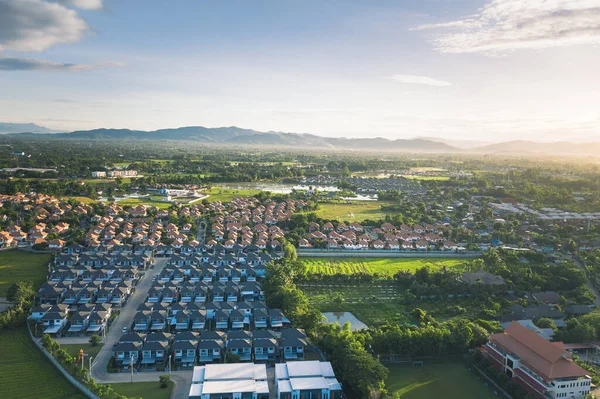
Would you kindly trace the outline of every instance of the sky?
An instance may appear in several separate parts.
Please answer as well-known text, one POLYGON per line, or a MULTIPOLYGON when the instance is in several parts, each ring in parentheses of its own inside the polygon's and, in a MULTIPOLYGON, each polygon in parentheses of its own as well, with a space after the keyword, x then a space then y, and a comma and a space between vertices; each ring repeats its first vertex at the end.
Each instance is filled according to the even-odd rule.
POLYGON ((132 0, 0 0, 0 122, 33 123, 64 131, 100 128, 125 128, 146 130, 195 125, 214 127, 232 125, 259 130, 309 133, 327 136, 404 138, 433 137, 461 140, 498 141, 521 139, 552 141, 563 139, 600 141, 600 0, 132 0))

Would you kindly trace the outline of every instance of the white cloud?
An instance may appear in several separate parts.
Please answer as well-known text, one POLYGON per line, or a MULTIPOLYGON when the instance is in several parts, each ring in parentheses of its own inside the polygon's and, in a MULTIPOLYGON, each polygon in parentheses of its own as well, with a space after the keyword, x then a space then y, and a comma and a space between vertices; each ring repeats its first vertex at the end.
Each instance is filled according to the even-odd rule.
POLYGON ((97 64, 83 64, 59 63, 45 60, 29 59, 5 57, 0 57, 0 71, 53 71, 76 72, 87 71, 95 69, 110 67, 120 67, 125 65, 123 63, 115 62, 105 62, 97 64))
POLYGON ((89 30, 87 23, 73 10, 70 10, 59 4, 53 3, 48 3, 38 0, 0 0, 0 51, 6 50, 25 51, 42 51, 56 44, 78 42, 89 30))
POLYGON ((445 81, 434 79, 430 77, 424 76, 412 75, 396 74, 386 78, 399 83, 408 84, 416 84, 434 86, 451 86, 452 83, 445 81))
POLYGON ((534 49, 579 44, 600 44, 600 0, 493 0, 474 14, 458 20, 437 24, 420 25, 413 30, 438 29, 456 29, 433 40, 438 51, 449 53, 472 53, 501 54, 520 49, 534 49))
POLYGON ((103 6, 103 0, 56 0, 60 3, 66 5, 71 6, 82 9, 95 10, 101 9, 103 6))

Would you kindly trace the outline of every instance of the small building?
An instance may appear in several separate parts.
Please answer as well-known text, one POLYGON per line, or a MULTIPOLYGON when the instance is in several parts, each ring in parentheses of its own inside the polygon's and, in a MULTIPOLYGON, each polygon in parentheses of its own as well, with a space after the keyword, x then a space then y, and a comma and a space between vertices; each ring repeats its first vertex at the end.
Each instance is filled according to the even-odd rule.
POLYGON ((341 399, 342 395, 341 385, 336 378, 330 362, 312 361, 300 361, 294 362, 280 363, 275 365, 275 381, 277 392, 277 399, 308 398, 318 398, 341 399))
POLYGON ((251 364, 236 363, 232 364, 214 364, 194 367, 192 382, 189 393, 189 399, 235 398, 262 399, 269 399, 269 389, 267 379, 266 365, 262 364, 251 364))

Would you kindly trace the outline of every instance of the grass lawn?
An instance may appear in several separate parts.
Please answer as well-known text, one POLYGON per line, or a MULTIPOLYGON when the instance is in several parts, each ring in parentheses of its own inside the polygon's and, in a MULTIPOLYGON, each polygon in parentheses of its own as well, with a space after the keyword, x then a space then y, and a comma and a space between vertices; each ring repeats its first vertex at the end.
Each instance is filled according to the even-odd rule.
POLYGON ((74 199, 84 204, 89 204, 97 202, 97 201, 92 199, 88 197, 82 196, 70 196, 68 197, 63 197, 60 199, 66 200, 70 199, 74 199))
POLYGON ((167 388, 161 389, 158 380, 158 375, 156 376, 157 382, 145 382, 123 383, 111 384, 114 391, 129 398, 158 399, 169 399, 174 386, 175 385, 171 382, 167 388))
POLYGON ((233 198, 240 197, 250 197, 255 195, 261 192, 260 190, 245 190, 227 189, 218 187, 214 187, 208 190, 204 190, 203 193, 210 196, 206 199, 210 202, 218 202, 216 201, 225 202, 230 202, 233 198))
POLYGON ((482 379, 478 379, 475 371, 469 371, 463 363, 430 363, 425 361, 424 366, 400 365, 386 365, 390 371, 386 384, 390 394, 398 394, 400 398, 405 399, 455 398, 468 399, 479 399, 496 398, 491 388, 486 387, 482 379))
POLYGON ((39 398, 50 399, 85 399, 84 395, 68 382, 46 359, 32 343, 25 328, 6 330, 0 333, 0 374, 0 397, 7 398, 35 399, 39 398))
POLYGON ((143 205, 154 206, 160 209, 167 209, 172 203, 153 201, 147 198, 128 198, 123 200, 118 201, 117 204, 121 206, 130 206, 134 207, 139 205, 143 205))
MULTIPOLYGON (((98 354, 102 348, 102 343, 95 347, 93 347, 89 344, 61 344, 61 348, 65 349, 71 356, 76 356, 77 358, 80 349, 84 349, 84 353, 95 358, 98 354)), ((86 355, 86 363, 88 358, 86 355)))
POLYGON ((316 216, 326 219, 334 219, 342 221, 355 222, 361 222, 366 219, 377 220, 385 217, 385 213, 381 209, 382 202, 378 201, 353 201, 349 203, 319 203, 319 208, 316 212, 316 216))
POLYGON ((385 275, 392 276, 400 270, 408 270, 412 272, 424 266, 428 266, 433 270, 438 270, 444 267, 449 268, 461 268, 464 264, 464 260, 451 258, 434 258, 430 259, 422 258, 328 258, 308 258, 300 258, 306 266, 309 273, 322 273, 327 275, 340 274, 354 274, 363 273, 385 275))
POLYGON ((0 251, 0 296, 6 296, 7 289, 14 283, 18 281, 32 280, 36 289, 46 281, 46 267, 52 256, 51 254, 35 254, 16 250, 0 251))
POLYGON ((450 176, 436 176, 416 175, 401 175, 404 177, 408 179, 416 180, 431 181, 446 181, 450 180, 450 176))

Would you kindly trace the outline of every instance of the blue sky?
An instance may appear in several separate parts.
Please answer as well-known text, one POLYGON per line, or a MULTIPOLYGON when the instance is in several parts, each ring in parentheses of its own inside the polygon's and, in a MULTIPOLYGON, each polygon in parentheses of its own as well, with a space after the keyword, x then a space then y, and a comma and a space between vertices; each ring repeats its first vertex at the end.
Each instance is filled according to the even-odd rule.
POLYGON ((252 129, 311 133, 332 136, 401 138, 423 136, 495 141, 519 138, 554 140, 561 138, 600 139, 599 91, 600 39, 600 0, 471 0, 357 1, 349 0, 289 1, 27 0, 0 0, 0 122, 34 122, 54 129, 69 130, 112 127, 148 130, 189 125, 222 126, 235 125, 252 129))

